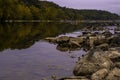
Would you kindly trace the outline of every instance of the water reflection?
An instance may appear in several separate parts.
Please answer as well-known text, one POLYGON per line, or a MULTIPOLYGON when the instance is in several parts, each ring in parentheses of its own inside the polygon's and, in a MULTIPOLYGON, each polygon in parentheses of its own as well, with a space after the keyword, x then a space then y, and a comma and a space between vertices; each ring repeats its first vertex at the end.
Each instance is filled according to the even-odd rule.
MULTIPOLYGON (((69 33, 74 31, 79 30, 83 28, 85 30, 89 29, 88 28, 92 30, 99 30, 104 29, 100 26, 111 25, 115 25, 112 23, 108 23, 110 24, 106 23, 100 24, 96 23, 90 24, 92 23, 81 23, 77 24, 71 23, 73 24, 65 23, 13 23, 15 24, 11 23, 7 23, 3 24, 0 24, 0 51, 2 51, 6 49, 23 49, 28 48, 34 44, 35 42, 45 38, 46 37, 57 36, 61 34, 69 33)), ((114 24, 117 25, 119 24, 114 24)))
MULTIPOLYGON (((81 23, 76 25, 77 24, 61 23, 17 23, 6 23, 4 24, 0 24, 0 72, 0 80, 41 80, 41 78, 46 77, 50 80, 50 76, 54 74, 55 74, 59 77, 72 76, 72 71, 76 61, 75 57, 76 58, 82 55, 83 54, 83 50, 73 51, 71 48, 69 51, 65 52, 61 52, 61 51, 65 51, 68 49, 63 49, 60 51, 56 50, 56 47, 57 46, 46 42, 41 39, 43 39, 47 37, 53 37, 61 35, 60 34, 65 35, 63 34, 69 35, 67 34, 71 33, 71 35, 80 35, 79 30, 97 30, 101 29, 102 31, 103 27, 101 26, 105 26, 109 24, 103 23, 105 24, 101 24, 93 23, 95 24, 85 23, 86 24, 81 23), (77 31, 78 32, 73 32, 73 31, 77 31)), ((58 46, 57 48, 60 49, 58 46)))
POLYGON ((7 24, 0 25, 0 51, 10 48, 11 49, 23 49, 28 48, 35 43, 35 42, 41 40, 39 39, 44 39, 45 37, 52 36, 56 36, 60 34, 68 32, 73 32, 71 31, 76 30, 76 27, 69 25, 71 24, 57 23, 52 24, 54 23, 23 23, 25 24, 17 23, 12 24, 14 23, 9 24, 11 23, 7 24))

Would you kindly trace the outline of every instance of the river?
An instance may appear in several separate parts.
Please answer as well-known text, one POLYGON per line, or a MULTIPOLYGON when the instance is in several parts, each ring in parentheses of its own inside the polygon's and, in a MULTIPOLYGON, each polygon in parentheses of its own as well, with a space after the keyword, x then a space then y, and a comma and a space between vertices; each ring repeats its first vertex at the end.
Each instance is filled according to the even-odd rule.
POLYGON ((85 53, 82 49, 74 51, 61 51, 56 49, 56 45, 44 41, 44 38, 49 37, 54 37, 66 35, 75 37, 76 36, 81 35, 81 30, 85 30, 89 28, 91 28, 88 30, 103 30, 104 28, 104 26, 112 26, 113 24, 89 24, 86 23, 84 24, 56 23, 3 23, 5 24, 0 24, 0 80, 40 80, 43 78, 47 78, 50 80, 51 76, 54 75, 55 75, 59 78, 67 76, 73 76, 73 69, 76 63, 78 57, 85 53))

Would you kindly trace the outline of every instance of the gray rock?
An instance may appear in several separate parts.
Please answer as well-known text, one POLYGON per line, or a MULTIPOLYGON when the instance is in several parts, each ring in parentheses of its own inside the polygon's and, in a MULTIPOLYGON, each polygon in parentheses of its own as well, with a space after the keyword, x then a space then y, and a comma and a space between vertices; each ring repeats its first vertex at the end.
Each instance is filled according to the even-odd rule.
POLYGON ((105 69, 101 69, 99 70, 92 75, 91 78, 93 80, 104 80, 107 75, 109 71, 110 70, 105 69))

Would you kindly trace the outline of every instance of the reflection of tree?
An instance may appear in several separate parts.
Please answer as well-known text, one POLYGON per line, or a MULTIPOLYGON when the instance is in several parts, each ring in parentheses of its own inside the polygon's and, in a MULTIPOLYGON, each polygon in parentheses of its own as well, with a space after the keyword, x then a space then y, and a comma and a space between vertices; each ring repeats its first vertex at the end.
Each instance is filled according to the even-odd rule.
MULTIPOLYGON (((47 37, 51 37, 58 36, 60 34, 62 34, 68 32, 72 32, 79 29, 84 28, 88 26, 93 26, 91 27, 95 26, 95 28, 100 25, 102 24, 90 24, 84 23, 86 24, 81 24, 81 23, 77 25, 66 23, 22 23, 24 24, 20 23, 10 23, 8 24, 1 24, 0 27, 0 51, 2 51, 2 50, 10 48, 11 49, 20 49, 27 48, 34 44, 35 42, 41 40, 39 39, 43 39, 47 37)), ((104 25, 103 23, 102 25, 104 25)))
POLYGON ((13 23, 15 24, 11 23, 13 24, 8 24, 0 25, 0 51, 2 51, 2 50, 10 48, 11 49, 20 49, 27 48, 34 44, 36 41, 40 41, 39 40, 49 36, 56 36, 62 33, 69 32, 73 32, 71 31, 75 30, 75 27, 69 24, 57 23, 32 23, 26 24, 28 23, 21 24, 23 23, 13 23))

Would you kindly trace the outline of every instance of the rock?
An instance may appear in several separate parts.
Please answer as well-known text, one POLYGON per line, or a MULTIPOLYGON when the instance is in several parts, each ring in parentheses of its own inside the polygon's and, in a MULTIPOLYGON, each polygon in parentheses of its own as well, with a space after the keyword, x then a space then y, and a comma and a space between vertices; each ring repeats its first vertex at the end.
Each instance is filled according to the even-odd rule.
POLYGON ((119 53, 116 49, 116 51, 107 51, 104 55, 109 58, 114 62, 120 62, 120 51, 119 53))
POLYGON ((115 62, 115 67, 119 68, 120 70, 120 62, 115 62))
POLYGON ((110 38, 108 42, 110 45, 110 46, 115 47, 120 47, 120 37, 117 35, 115 35, 111 37, 110 38))
POLYGON ((109 71, 110 70, 105 69, 101 69, 99 70, 92 75, 91 78, 93 80, 105 80, 105 76, 107 76, 107 75, 109 71))
POLYGON ((120 69, 119 68, 115 68, 111 71, 110 72, 107 77, 106 80, 120 80, 120 69))
POLYGON ((59 79, 60 80, 91 80, 89 79, 84 76, 73 76, 71 77, 67 77, 59 79))
POLYGON ((97 37, 95 36, 90 36, 89 38, 90 44, 89 42, 90 46, 93 46, 94 45, 94 41, 98 40, 97 39, 97 37))
POLYGON ((101 55, 102 54, 98 52, 94 52, 93 55, 90 56, 89 54, 91 53, 88 53, 82 58, 80 60, 76 65, 74 69, 74 71, 73 71, 75 76, 80 76, 91 75, 97 71, 104 68, 109 70, 111 68, 111 64, 112 66, 113 64, 110 59, 101 55))
POLYGON ((53 37, 48 37, 44 39, 48 41, 50 42, 55 43, 56 43, 57 38, 53 37))
POLYGON ((47 80, 49 79, 43 78, 40 80, 47 80))
POLYGON ((102 34, 107 37, 113 36, 112 35, 112 33, 108 30, 107 30, 102 33, 102 34))
POLYGON ((83 30, 82 35, 90 35, 92 33, 89 31, 84 31, 83 30))
POLYGON ((105 37, 105 36, 98 35, 97 38, 98 39, 94 41, 94 45, 96 46, 106 43, 108 43, 108 41, 105 37))
POLYGON ((58 37, 56 41, 58 42, 56 43, 62 43, 60 44, 64 43, 69 42, 69 37, 67 36, 60 36, 62 37, 58 37))
POLYGON ((57 80, 56 76, 54 75, 51 76, 52 80, 57 80))
POLYGON ((81 37, 70 37, 70 42, 73 41, 77 42, 79 44, 83 43, 83 41, 85 37, 83 36, 81 37))
POLYGON ((69 48, 67 47, 62 47, 58 45, 56 48, 58 50, 64 52, 69 51, 69 48))
POLYGON ((79 43, 75 41, 70 41, 69 43, 71 47, 81 47, 79 43))
POLYGON ((109 45, 107 43, 101 44, 95 47, 102 50, 105 51, 109 49, 109 45))

